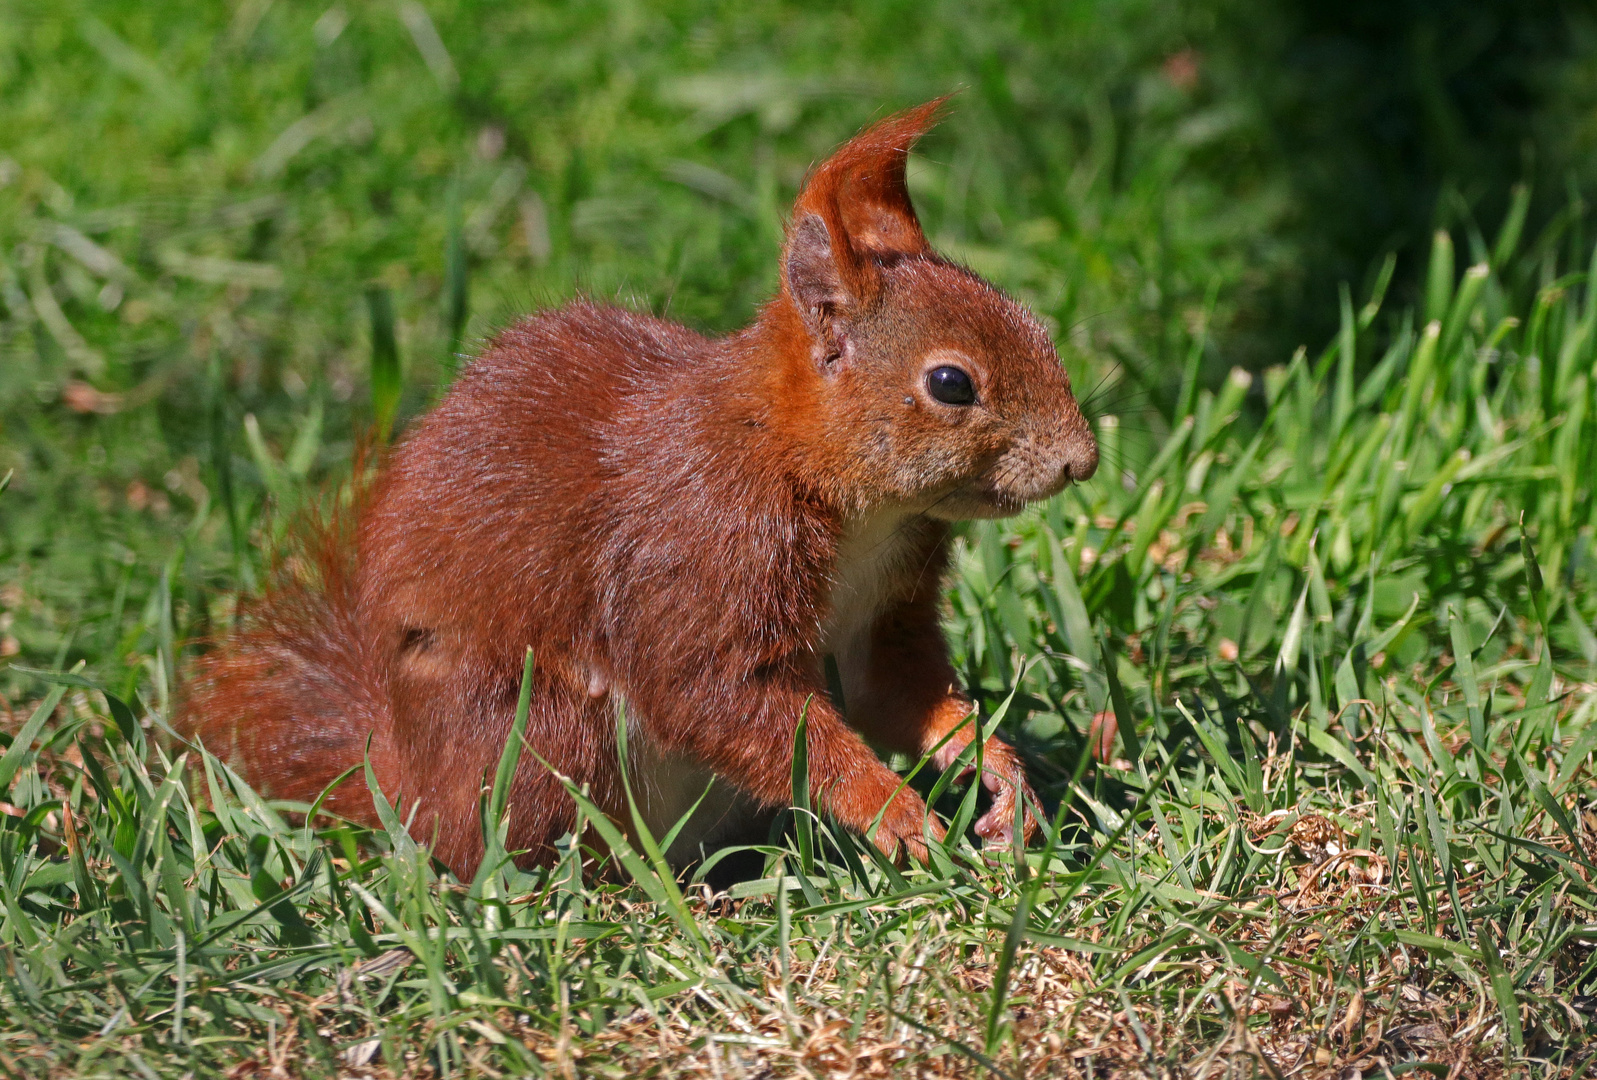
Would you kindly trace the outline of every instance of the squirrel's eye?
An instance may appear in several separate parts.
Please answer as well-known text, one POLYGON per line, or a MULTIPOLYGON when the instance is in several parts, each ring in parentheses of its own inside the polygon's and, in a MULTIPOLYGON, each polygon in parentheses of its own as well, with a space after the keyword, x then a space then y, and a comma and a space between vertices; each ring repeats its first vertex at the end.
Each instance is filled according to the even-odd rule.
POLYGON ((968 405, 973 403, 976 397, 974 387, 969 375, 961 368, 950 366, 940 366, 930 371, 926 376, 927 390, 936 401, 951 405, 968 405))

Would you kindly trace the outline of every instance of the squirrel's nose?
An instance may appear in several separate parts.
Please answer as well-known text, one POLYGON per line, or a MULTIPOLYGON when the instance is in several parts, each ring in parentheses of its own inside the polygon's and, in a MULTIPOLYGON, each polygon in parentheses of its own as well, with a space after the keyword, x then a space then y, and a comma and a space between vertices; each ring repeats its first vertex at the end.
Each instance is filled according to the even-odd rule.
POLYGON ((1089 480, 1095 473, 1099 462, 1099 449, 1096 440, 1089 431, 1082 431, 1078 437, 1072 438, 1066 448, 1062 464, 1068 480, 1078 482, 1089 480))
POLYGON ((1072 401, 1061 426, 1055 430, 1053 445, 1054 459, 1060 472, 1059 487, 1069 482, 1083 482, 1095 475, 1099 462, 1099 446, 1089 423, 1072 401))
POLYGON ((1027 488, 1022 498, 1028 502, 1057 494, 1071 483, 1088 480, 1095 474, 1099 460, 1099 448, 1089 429, 1083 424, 1041 445, 1034 441, 1026 449, 1031 465, 1029 482, 1019 485, 1027 488))

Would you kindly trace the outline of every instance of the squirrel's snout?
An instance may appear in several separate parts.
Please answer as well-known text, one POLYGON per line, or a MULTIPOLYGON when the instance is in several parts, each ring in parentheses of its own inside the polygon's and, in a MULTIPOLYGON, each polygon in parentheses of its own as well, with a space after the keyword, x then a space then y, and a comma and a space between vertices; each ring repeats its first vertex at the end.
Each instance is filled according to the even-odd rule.
POLYGON ((1057 436, 1056 449, 1062 470, 1066 473, 1066 481, 1080 483, 1091 479, 1098 467, 1100 454, 1098 444, 1090 424, 1072 398, 1068 404, 1063 425, 1057 436))
POLYGON ((1090 479, 1096 472, 1099 461, 1099 448, 1090 427, 1078 411, 1073 409, 1065 424, 1051 433, 1052 437, 1044 443, 1048 449, 1045 459, 1052 469, 1047 495, 1055 494, 1071 482, 1079 483, 1090 479))
POLYGON ((1095 474, 1099 460, 1099 448, 1084 421, 1063 431, 1040 437, 1033 433, 1019 439, 1000 460, 993 474, 994 488, 1003 498, 1017 507, 1059 494, 1069 483, 1086 481, 1095 474))

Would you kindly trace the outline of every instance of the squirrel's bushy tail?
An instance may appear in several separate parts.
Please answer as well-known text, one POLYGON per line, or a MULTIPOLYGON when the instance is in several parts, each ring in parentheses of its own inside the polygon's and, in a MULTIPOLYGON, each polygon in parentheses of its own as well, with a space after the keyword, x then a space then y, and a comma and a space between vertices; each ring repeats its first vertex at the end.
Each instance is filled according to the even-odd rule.
MULTIPOLYGON (((311 803, 344 771, 363 762, 369 745, 374 771, 386 790, 394 781, 388 708, 358 621, 354 524, 359 514, 347 511, 301 522, 289 553, 278 561, 267 590, 242 605, 238 628, 197 661, 185 689, 176 725, 181 735, 201 743, 267 797, 311 803)), ((375 809, 359 769, 324 800, 323 807, 336 814, 375 827, 375 809)))

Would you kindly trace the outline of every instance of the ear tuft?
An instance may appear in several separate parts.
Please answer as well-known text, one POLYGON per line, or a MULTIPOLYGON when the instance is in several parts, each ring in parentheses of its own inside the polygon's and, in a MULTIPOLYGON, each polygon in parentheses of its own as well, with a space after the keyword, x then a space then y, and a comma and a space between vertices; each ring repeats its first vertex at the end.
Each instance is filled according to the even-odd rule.
MULTIPOLYGON (((908 155, 918 138, 935 123, 946 96, 884 119, 854 137, 812 172, 796 204, 785 260, 785 278, 790 290, 797 289, 794 274, 795 256, 808 269, 812 253, 799 253, 800 246, 813 249, 817 232, 825 245, 834 278, 846 300, 868 302, 875 294, 880 278, 876 263, 897 257, 924 253, 928 248, 907 190, 905 172, 908 155)), ((802 310, 812 307, 795 291, 791 294, 802 310)))

